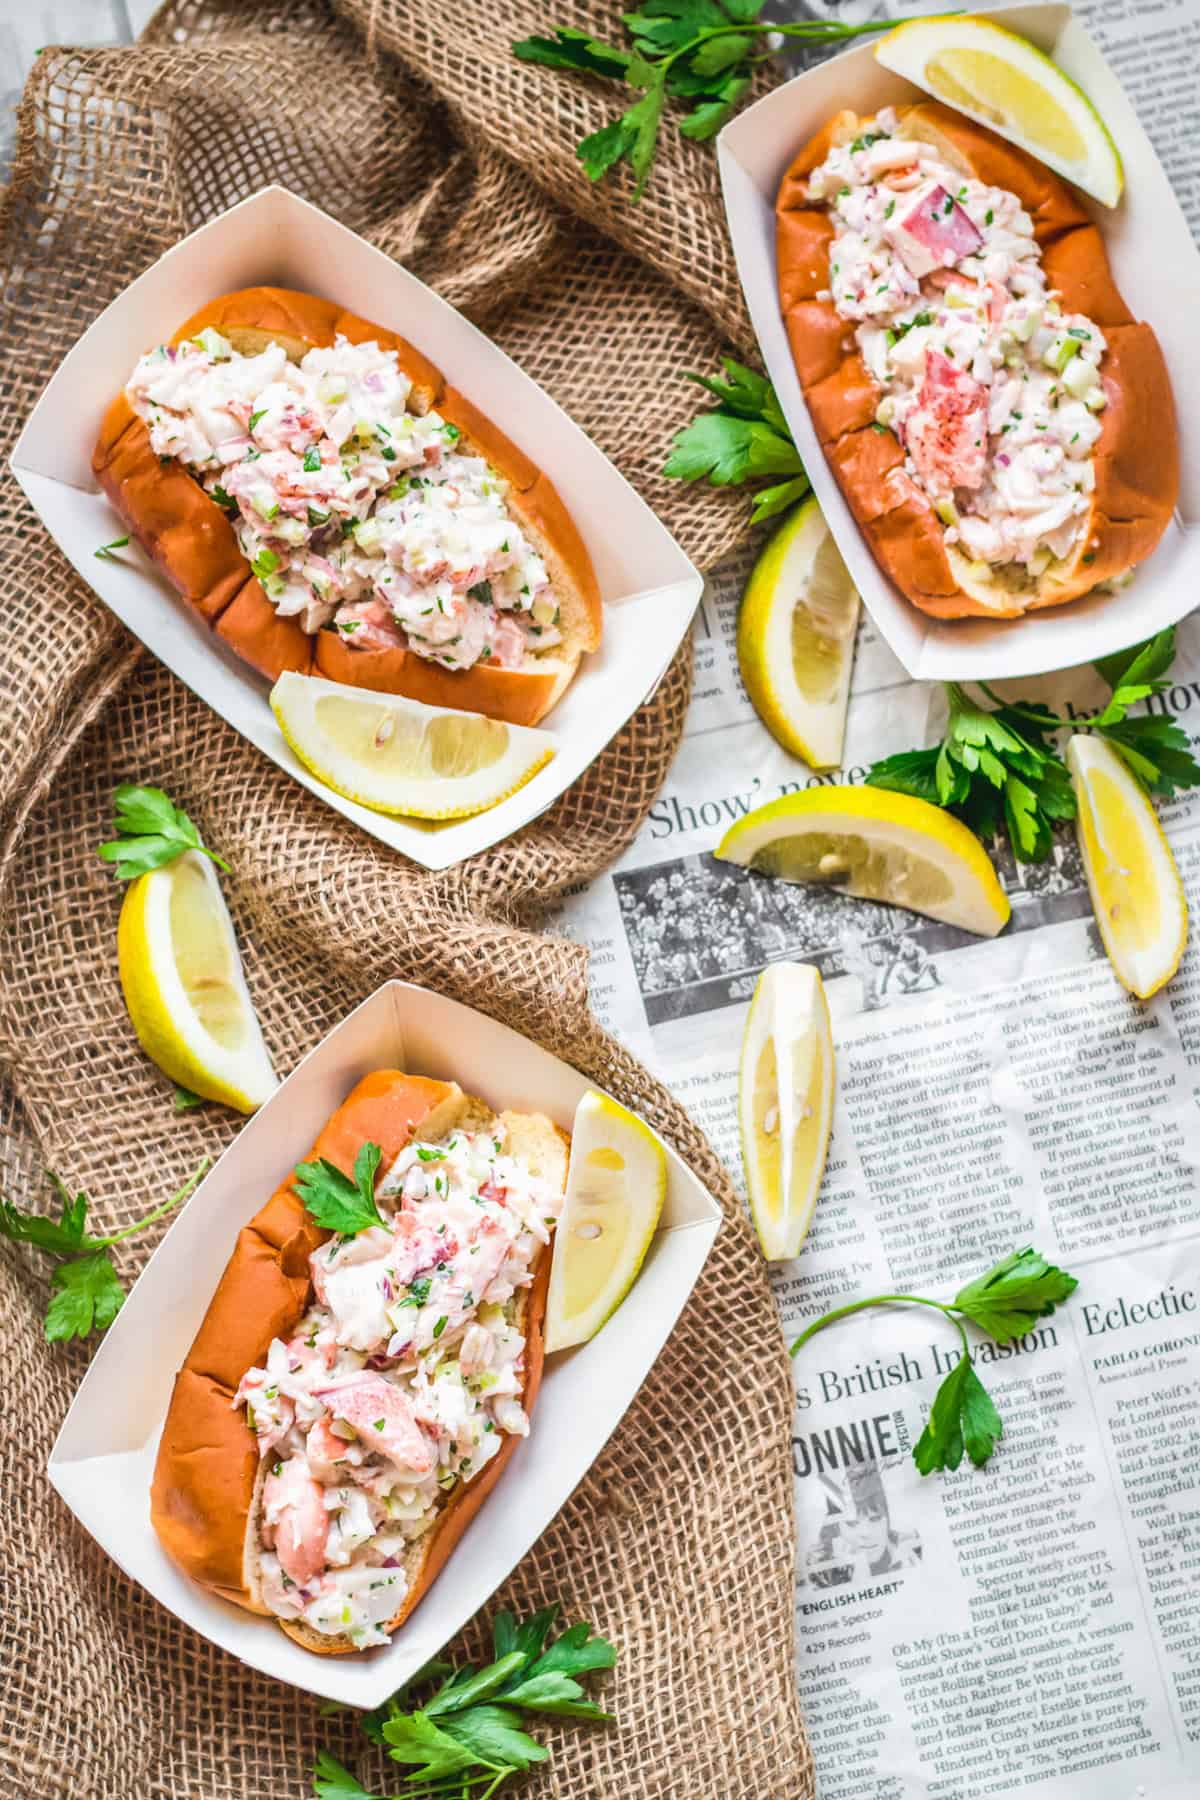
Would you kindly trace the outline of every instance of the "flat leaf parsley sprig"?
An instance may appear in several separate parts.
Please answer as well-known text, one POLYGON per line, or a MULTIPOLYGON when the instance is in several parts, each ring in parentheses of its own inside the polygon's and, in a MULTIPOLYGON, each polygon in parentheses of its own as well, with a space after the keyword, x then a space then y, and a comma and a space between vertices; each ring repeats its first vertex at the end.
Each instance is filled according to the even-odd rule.
MULTIPOLYGON (((609 1724, 613 1717, 589 1699, 579 1676, 613 1667, 617 1651, 585 1622, 576 1623, 546 1645, 559 1608, 551 1604, 519 1625, 510 1612, 499 1612, 493 1623, 494 1661, 481 1667, 467 1665, 455 1670, 440 1660, 426 1665, 396 1696, 361 1721, 367 1736, 410 1770, 397 1800, 487 1800, 513 1777, 549 1759, 550 1752, 522 1728, 524 1714, 544 1714, 609 1724), (414 1710, 406 1710, 402 1703, 437 1681, 440 1685, 414 1710)), ((378 1800, 329 1752, 321 1751, 313 1771, 316 1800, 378 1800)))
POLYGON ((1043 861, 1050 855, 1053 825, 1075 818, 1076 804, 1070 776, 1055 743, 1058 733, 1090 731, 1105 738, 1149 793, 1165 797, 1200 784, 1200 769, 1185 731, 1171 718, 1161 713, 1130 714, 1130 708, 1169 687, 1168 673, 1175 655, 1175 630, 1171 626, 1146 642, 1098 661, 1094 667, 1112 691, 1101 711, 1079 718, 1061 718, 1035 702, 1006 702, 985 683, 976 684, 993 707, 976 704, 960 684, 946 684, 950 714, 945 738, 939 745, 886 757, 867 770, 867 783, 929 800, 959 816, 980 838, 988 841, 1004 829, 1018 861, 1043 861))
POLYGON ((1000 1416, 974 1368, 963 1320, 968 1318, 1001 1344, 1008 1344, 1032 1329, 1039 1319, 1050 1315, 1078 1286, 1076 1278, 1046 1261, 1036 1250, 1028 1247, 1010 1254, 983 1275, 960 1289, 951 1303, 911 1294, 885 1294, 854 1302, 826 1313, 807 1327, 790 1347, 793 1356, 816 1334, 834 1322, 873 1306, 918 1305, 936 1309, 956 1325, 962 1345, 962 1356, 939 1386, 925 1427, 912 1452, 920 1474, 960 1467, 964 1451, 975 1466, 986 1464, 1004 1430, 1000 1416))
POLYGON ((631 44, 627 47, 606 44, 575 28, 556 28, 552 37, 535 36, 513 43, 514 54, 524 62, 618 81, 640 95, 623 113, 579 142, 575 151, 589 179, 597 182, 624 159, 635 174, 634 199, 640 198, 653 165, 667 102, 679 102, 687 109, 679 122, 680 134, 697 142, 711 139, 723 127, 749 89, 756 68, 773 56, 771 44, 760 50, 760 40, 769 33, 806 42, 835 42, 892 28, 894 20, 882 19, 856 25, 816 21, 781 23, 759 19, 763 0, 644 0, 638 10, 621 15, 631 44))
POLYGON ((372 1227, 385 1224, 375 1200, 375 1180, 382 1157, 381 1145, 369 1141, 362 1143, 355 1160, 353 1178, 346 1176, 335 1164, 324 1158, 297 1166, 294 1173, 296 1191, 316 1225, 344 1237, 352 1237, 372 1227))
POLYGON ((115 864, 115 873, 120 881, 130 881, 151 870, 165 866, 189 850, 198 850, 224 872, 229 873, 229 863, 203 843, 195 826, 185 811, 175 806, 166 793, 159 788, 122 784, 114 790, 115 829, 118 836, 97 847, 102 860, 115 864))
POLYGON ((52 1277, 52 1293, 45 1320, 45 1336, 51 1342, 87 1337, 93 1329, 102 1330, 112 1324, 126 1297, 110 1255, 111 1247, 161 1219, 186 1199, 208 1166, 207 1157, 173 1196, 136 1223, 106 1236, 92 1236, 85 1230, 90 1201, 82 1190, 73 1196, 60 1178, 48 1170, 47 1177, 60 1198, 60 1217, 22 1211, 9 1202, 0 1199, 0 1236, 12 1241, 26 1243, 56 1259, 52 1277))
POLYGON ((685 375, 715 397, 719 405, 701 413, 676 435, 664 475, 685 481, 704 480, 715 486, 768 482, 753 497, 752 523, 778 515, 809 492, 809 482, 771 381, 728 356, 722 359, 725 378, 685 375))

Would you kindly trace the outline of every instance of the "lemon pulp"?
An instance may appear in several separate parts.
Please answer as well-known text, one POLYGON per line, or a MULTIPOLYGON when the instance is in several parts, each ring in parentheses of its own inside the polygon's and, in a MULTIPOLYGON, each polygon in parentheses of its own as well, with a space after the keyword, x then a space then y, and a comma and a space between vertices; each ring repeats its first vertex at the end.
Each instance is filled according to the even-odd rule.
POLYGON ((931 90, 952 105, 965 106, 983 114, 997 129, 1015 121, 1036 121, 1037 143, 1047 151, 1070 163, 1084 160, 1089 145, 1069 115, 1055 101, 1045 85, 989 50, 945 50, 924 65, 931 90))

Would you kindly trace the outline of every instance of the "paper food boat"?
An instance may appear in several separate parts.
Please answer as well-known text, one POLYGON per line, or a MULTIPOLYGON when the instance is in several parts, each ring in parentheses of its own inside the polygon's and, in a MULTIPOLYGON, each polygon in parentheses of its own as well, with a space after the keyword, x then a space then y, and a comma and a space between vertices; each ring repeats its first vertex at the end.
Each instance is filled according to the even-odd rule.
POLYGON ((911 676, 923 679, 990 680, 1041 673, 1088 662, 1148 637, 1191 611, 1200 596, 1200 414, 1190 400, 1200 386, 1196 321, 1200 316, 1200 256, 1166 175, 1117 79, 1069 6, 1054 4, 980 10, 1047 51, 1090 97, 1116 142, 1125 167, 1126 193, 1115 212, 1081 197, 1103 232, 1116 281, 1133 314, 1151 324, 1164 351, 1174 391, 1183 475, 1179 510, 1159 545, 1126 588, 1011 621, 939 621, 925 616, 882 573, 819 447, 793 362, 777 298, 774 205, 780 180, 793 157, 835 112, 847 107, 867 116, 883 106, 927 97, 878 63, 868 40, 773 91, 726 126, 716 142, 726 211, 743 288, 765 361, 825 517, 874 621, 911 676))
POLYGON ((667 1147, 668 1185, 661 1223, 638 1280, 612 1319, 588 1345, 548 1358, 529 1437, 523 1442, 426 1598, 386 1648, 343 1657, 321 1657, 301 1649, 269 1619, 247 1613, 190 1581, 167 1556, 150 1525, 149 1488, 159 1439, 174 1380, 208 1305, 239 1231, 308 1151, 318 1130, 363 1075, 383 1066, 456 1081, 499 1109, 541 1110, 569 1130, 578 1101, 591 1085, 577 1071, 506 1026, 449 999, 405 983, 391 981, 364 1002, 314 1049, 240 1133, 181 1210, 97 1351, 54 1444, 48 1467, 51 1482, 78 1519, 121 1568, 187 1624, 252 1667, 326 1698, 361 1708, 374 1708, 431 1658, 488 1599, 543 1531, 593 1463, 646 1378, 700 1274, 720 1224, 720 1209, 679 1157, 667 1147))
POLYGON ((670 535, 606 457, 541 388, 461 314, 393 260, 299 197, 275 185, 243 201, 172 248, 118 297, 71 350, 44 392, 14 448, 11 465, 45 525, 76 569, 112 611, 161 661, 260 750, 350 820, 427 868, 442 869, 499 842, 545 810, 583 772, 662 678, 688 627, 701 593, 701 578, 670 535), (134 545, 111 561, 94 554, 122 526, 91 473, 90 456, 102 413, 145 349, 167 338, 208 298, 258 283, 316 292, 405 335, 550 475, 591 553, 604 605, 604 639, 545 724, 557 745, 553 760, 516 794, 477 817, 434 827, 385 817, 340 796, 311 778, 286 744, 267 703, 268 684, 222 643, 134 545))

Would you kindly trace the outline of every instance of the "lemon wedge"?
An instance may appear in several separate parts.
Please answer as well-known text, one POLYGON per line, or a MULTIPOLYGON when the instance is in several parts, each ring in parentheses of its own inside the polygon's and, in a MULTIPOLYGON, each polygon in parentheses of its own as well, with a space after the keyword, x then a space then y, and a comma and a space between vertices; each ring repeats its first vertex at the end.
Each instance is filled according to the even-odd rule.
POLYGON ((555 744, 547 732, 497 721, 478 714, 432 707, 406 698, 369 692, 289 671, 279 677, 269 701, 286 742, 312 775, 342 795, 382 813, 434 820, 465 818, 494 807, 530 780, 554 756, 555 744))
POLYGON ((608 1096, 590 1090, 578 1104, 573 1127, 565 1206, 556 1231, 547 1305, 546 1350, 551 1352, 589 1341, 617 1308, 636 1279, 658 1224, 666 1194, 667 1166, 664 1147, 646 1124, 608 1096))
POLYGON ((1116 207, 1124 186, 1123 165, 1112 137, 1089 99, 1053 60, 1026 39, 990 21, 968 16, 913 20, 900 25, 876 44, 875 56, 882 65, 1025 150, 1107 206, 1116 207))
POLYGON ((852 662, 861 601, 814 498, 795 509, 772 536, 754 566, 738 613, 737 650, 742 676, 752 704, 770 733, 783 747, 818 769, 835 768, 841 760, 852 662))
POLYGON ((1142 1000, 1157 992, 1176 973, 1187 942, 1188 913, 1178 869, 1149 798, 1120 756, 1098 736, 1074 735, 1068 743, 1066 757, 1077 802, 1076 828, 1094 912, 1109 959, 1121 984, 1142 1000))
POLYGON ((250 1114, 270 1096, 278 1085, 247 988, 232 924, 212 863, 198 852, 188 851, 168 865, 137 877, 126 891, 118 927, 119 970, 127 1007, 140 1043, 151 1060, 173 1081, 200 1096, 250 1114))
POLYGON ((772 1262, 797 1256, 810 1225, 822 1179, 832 1124, 834 1092, 834 1056, 827 1001, 819 971, 808 965, 780 961, 765 968, 756 985, 744 1031, 739 1070, 739 1119, 744 1167, 751 1212, 765 1257, 772 1262))
POLYGON ((1009 920, 1010 907, 981 843, 962 823, 925 800, 868 786, 823 785, 770 802, 740 819, 726 834, 714 853, 717 857, 788 881, 828 883, 851 895, 906 908, 982 936, 995 936, 1009 920))

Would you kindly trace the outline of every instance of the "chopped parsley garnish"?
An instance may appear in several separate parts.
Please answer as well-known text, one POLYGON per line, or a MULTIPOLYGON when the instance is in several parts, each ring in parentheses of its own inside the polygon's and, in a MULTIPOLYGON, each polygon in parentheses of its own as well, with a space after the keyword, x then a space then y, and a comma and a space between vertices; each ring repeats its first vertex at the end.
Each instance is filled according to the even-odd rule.
POLYGON ((257 424, 265 415, 266 409, 261 409, 251 414, 248 424, 248 431, 253 432, 257 424))
POLYGON ((320 453, 317 445, 312 445, 305 452, 302 467, 307 472, 318 472, 322 466, 320 453))
POLYGON ((448 1322, 448 1317, 445 1314, 436 1321, 432 1331, 432 1336, 434 1340, 439 1339, 443 1333, 448 1322))

